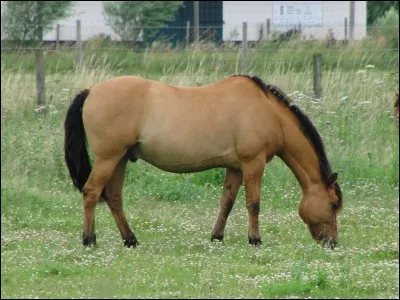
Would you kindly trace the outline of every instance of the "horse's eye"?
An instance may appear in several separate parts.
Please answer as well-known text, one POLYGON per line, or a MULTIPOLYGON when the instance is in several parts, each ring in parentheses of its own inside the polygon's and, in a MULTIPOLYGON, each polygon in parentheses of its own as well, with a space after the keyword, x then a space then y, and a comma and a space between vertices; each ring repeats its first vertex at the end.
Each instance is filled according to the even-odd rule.
POLYGON ((331 203, 331 207, 333 211, 337 211, 338 209, 338 205, 335 203, 331 203))

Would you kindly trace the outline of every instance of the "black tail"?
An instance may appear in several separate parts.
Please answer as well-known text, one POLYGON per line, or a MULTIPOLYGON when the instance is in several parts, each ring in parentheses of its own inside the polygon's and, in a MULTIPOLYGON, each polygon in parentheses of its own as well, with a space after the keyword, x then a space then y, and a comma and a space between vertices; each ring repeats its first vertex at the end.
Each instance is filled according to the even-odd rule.
POLYGON ((81 192, 90 174, 92 168, 90 162, 88 152, 86 146, 86 136, 83 124, 82 115, 82 107, 89 93, 89 89, 84 89, 74 99, 67 112, 64 125, 65 135, 64 145, 65 155, 65 160, 74 185, 81 192))

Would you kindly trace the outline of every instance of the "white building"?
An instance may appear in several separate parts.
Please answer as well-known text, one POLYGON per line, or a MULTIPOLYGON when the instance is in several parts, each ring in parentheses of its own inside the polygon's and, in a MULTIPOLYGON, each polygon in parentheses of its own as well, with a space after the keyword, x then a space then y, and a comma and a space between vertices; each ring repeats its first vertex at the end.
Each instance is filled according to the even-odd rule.
MULTIPOLYGON (((266 31, 268 18, 270 25, 270 31, 286 31, 300 25, 302 30, 301 36, 305 39, 325 39, 330 32, 336 40, 344 40, 346 30, 349 38, 349 26, 345 29, 345 18, 349 25, 350 17, 350 1, 222 1, 223 9, 223 41, 242 41, 242 22, 248 22, 248 41, 256 41, 260 39, 262 30, 266 31)), ((110 35, 112 39, 119 40, 119 38, 106 23, 103 13, 103 1, 77 1, 74 6, 72 16, 64 20, 59 20, 60 28, 59 37, 61 41, 76 41, 76 20, 81 20, 81 40, 87 40, 100 34, 110 35)), ((367 13, 366 1, 355 1, 354 39, 358 40, 366 37, 367 13)), ((56 41, 56 29, 44 35, 44 41, 56 41)))

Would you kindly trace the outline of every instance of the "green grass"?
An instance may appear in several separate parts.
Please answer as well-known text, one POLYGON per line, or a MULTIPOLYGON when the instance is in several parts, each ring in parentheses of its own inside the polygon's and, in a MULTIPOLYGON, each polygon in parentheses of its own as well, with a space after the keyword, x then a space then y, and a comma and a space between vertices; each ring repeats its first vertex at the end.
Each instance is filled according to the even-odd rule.
MULTIPOLYGON (((394 91, 398 89, 398 69, 378 67, 372 68, 363 63, 358 67, 327 67, 323 74, 323 100, 312 100, 312 68, 306 64, 299 70, 281 65, 269 69, 259 64, 252 69, 260 71, 254 74, 284 90, 311 119, 323 138, 333 171, 339 171, 339 180, 344 196, 344 210, 339 216, 339 246, 333 251, 324 249, 314 242, 296 211, 302 192, 292 172, 277 157, 266 166, 261 193, 260 231, 263 244, 259 249, 247 245, 247 214, 242 187, 227 224, 224 244, 210 242, 211 230, 217 215, 224 170, 216 169, 194 174, 173 174, 161 171, 141 161, 128 165, 124 190, 124 206, 127 217, 140 243, 136 249, 125 249, 113 218, 105 204, 96 207, 96 228, 98 245, 90 250, 81 246, 82 220, 82 196, 73 189, 63 158, 63 123, 68 105, 78 91, 102 80, 121 74, 131 74, 132 70, 122 61, 120 65, 95 58, 86 61, 81 72, 58 66, 55 61, 48 60, 47 68, 52 70, 45 79, 49 113, 45 116, 35 114, 35 77, 26 64, 31 58, 27 55, 12 66, 2 65, 1 170, 1 272, 2 298, 291 298, 399 298, 399 292, 399 201, 398 193, 399 171, 399 136, 392 117, 394 91)), ((138 65, 135 74, 175 84, 201 85, 217 81, 236 68, 233 64, 227 69, 210 69, 208 64, 197 65, 188 58, 186 68, 170 65, 150 71, 138 65)), ((199 55, 205 62, 209 58, 199 55)))

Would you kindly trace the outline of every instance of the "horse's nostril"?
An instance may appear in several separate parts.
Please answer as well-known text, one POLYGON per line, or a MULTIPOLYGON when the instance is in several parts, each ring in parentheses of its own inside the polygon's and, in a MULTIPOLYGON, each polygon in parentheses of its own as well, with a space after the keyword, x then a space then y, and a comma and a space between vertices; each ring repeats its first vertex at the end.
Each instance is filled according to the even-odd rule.
POLYGON ((337 243, 337 242, 338 241, 334 240, 332 241, 330 246, 332 250, 336 247, 337 243))

